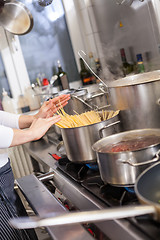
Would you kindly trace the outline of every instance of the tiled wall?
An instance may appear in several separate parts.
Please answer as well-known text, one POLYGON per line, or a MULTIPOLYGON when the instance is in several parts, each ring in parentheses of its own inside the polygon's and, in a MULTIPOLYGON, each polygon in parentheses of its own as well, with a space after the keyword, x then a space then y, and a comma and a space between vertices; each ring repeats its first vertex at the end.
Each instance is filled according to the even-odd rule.
POLYGON ((65 6, 66 16, 68 24, 70 34, 77 64, 79 67, 79 61, 78 50, 83 50, 88 56, 89 52, 92 52, 95 59, 97 57, 101 58, 103 57, 103 53, 101 47, 98 30, 93 11, 93 5, 91 0, 63 0, 64 6, 65 6), (75 36, 79 36, 78 40, 75 40, 75 36), (70 8, 68 7, 70 4, 70 8))

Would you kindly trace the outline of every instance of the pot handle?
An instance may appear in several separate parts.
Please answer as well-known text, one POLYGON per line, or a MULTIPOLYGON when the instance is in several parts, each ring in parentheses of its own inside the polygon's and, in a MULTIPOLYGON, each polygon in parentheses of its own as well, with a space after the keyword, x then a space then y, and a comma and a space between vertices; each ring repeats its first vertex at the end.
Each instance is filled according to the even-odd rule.
POLYGON ((119 208, 118 207, 98 210, 89 211, 75 212, 71 212, 59 215, 57 215, 53 213, 48 216, 25 217, 23 217, 10 219, 10 225, 15 228, 22 229, 27 229, 40 227, 53 226, 81 223, 90 222, 94 223, 94 222, 106 220, 120 219, 128 217, 132 217, 149 214, 152 214, 155 219, 156 219, 158 214, 155 207, 151 205, 139 205, 135 206, 131 206, 129 207, 127 206, 119 208))
POLYGON ((120 123, 120 121, 116 121, 116 122, 109 124, 105 126, 99 130, 99 134, 100 138, 103 138, 103 132, 102 134, 103 130, 104 130, 109 127, 113 126, 119 123, 120 123))
POLYGON ((120 163, 128 164, 135 167, 141 166, 147 164, 153 163, 157 161, 158 161, 160 156, 159 157, 160 153, 160 148, 156 153, 154 158, 152 160, 144 161, 146 162, 136 163, 132 163, 130 160, 130 159, 127 161, 123 161, 120 163))

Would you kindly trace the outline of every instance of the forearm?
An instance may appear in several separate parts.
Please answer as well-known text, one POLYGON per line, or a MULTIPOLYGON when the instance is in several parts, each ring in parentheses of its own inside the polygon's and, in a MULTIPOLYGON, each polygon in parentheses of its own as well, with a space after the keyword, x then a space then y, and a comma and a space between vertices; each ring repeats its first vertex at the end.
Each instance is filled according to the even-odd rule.
POLYGON ((22 129, 29 128, 30 127, 32 123, 35 118, 35 116, 33 115, 21 115, 19 118, 19 128, 22 129))
POLYGON ((13 129, 13 136, 12 141, 10 147, 11 147, 26 143, 31 141, 40 139, 41 137, 45 135, 45 134, 52 125, 61 120, 61 117, 57 115, 57 116, 52 117, 45 119, 40 118, 38 119, 34 119, 31 125, 28 129, 23 130, 19 129, 13 129))
POLYGON ((28 130, 14 129, 13 130, 13 137, 10 147, 12 147, 26 143, 34 140, 34 134, 33 136, 32 131, 27 129, 28 130))

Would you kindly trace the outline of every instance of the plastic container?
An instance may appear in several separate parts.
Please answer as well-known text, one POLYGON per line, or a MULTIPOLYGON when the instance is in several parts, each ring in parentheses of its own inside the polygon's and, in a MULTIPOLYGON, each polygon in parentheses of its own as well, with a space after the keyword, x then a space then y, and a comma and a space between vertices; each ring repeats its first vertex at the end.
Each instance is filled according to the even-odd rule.
POLYGON ((18 101, 18 112, 21 113, 29 112, 30 111, 30 107, 29 106, 28 101, 24 95, 20 95, 18 101))
POLYGON ((2 99, 2 106, 4 111, 12 113, 15 113, 14 108, 13 102, 12 98, 9 97, 7 92, 6 92, 4 88, 3 87, 2 96, 3 96, 2 99))
POLYGON ((27 100, 29 106, 31 111, 36 110, 40 108, 40 103, 38 97, 35 92, 32 88, 33 87, 28 87, 25 91, 25 95, 24 95, 27 100))

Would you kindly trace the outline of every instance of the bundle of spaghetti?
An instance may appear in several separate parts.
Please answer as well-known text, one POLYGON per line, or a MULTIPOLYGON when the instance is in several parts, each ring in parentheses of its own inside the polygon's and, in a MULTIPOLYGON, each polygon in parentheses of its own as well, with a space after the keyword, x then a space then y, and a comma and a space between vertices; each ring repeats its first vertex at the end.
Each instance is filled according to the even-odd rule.
POLYGON ((61 116, 61 120, 57 123, 55 124, 61 128, 71 128, 85 126, 93 124, 110 119, 111 118, 119 113, 119 109, 118 111, 104 111, 103 109, 101 113, 96 111, 88 111, 84 113, 80 114, 74 111, 75 113, 75 115, 70 115, 65 112, 63 108, 62 108, 57 111, 57 114, 61 116))
POLYGON ((71 128, 84 126, 96 123, 101 121, 101 118, 99 114, 95 111, 90 111, 80 114, 76 113, 75 115, 70 115, 66 113, 63 109, 61 109, 57 111, 57 114, 61 116, 61 120, 57 123, 55 124, 58 126, 62 128, 71 128))

